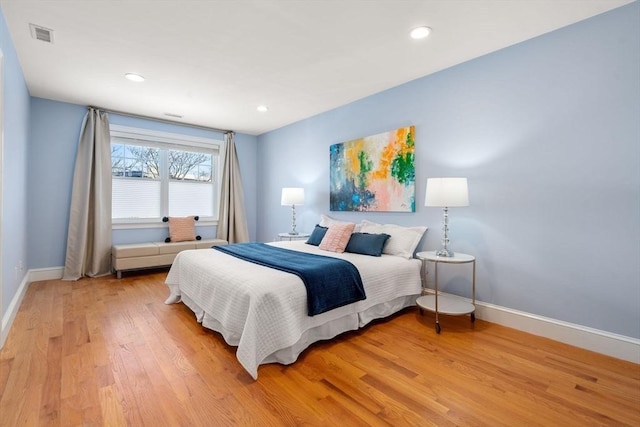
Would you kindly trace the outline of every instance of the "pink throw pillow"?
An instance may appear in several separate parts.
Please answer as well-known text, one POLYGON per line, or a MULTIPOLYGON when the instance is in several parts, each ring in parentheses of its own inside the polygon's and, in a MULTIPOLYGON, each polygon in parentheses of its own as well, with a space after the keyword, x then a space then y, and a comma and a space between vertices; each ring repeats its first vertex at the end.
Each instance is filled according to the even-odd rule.
POLYGON ((196 240, 195 229, 195 219, 193 215, 188 217, 170 217, 168 223, 169 221, 169 235, 171 242, 192 241, 196 240))
POLYGON ((319 246, 320 249, 339 253, 344 252, 355 226, 355 223, 346 223, 342 224, 334 224, 330 225, 326 233, 319 246))

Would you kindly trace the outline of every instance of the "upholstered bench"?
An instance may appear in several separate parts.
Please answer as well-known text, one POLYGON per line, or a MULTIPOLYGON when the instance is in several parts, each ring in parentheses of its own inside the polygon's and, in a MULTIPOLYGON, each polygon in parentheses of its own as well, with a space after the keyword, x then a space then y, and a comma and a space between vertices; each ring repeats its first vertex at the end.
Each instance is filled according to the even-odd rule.
POLYGON ((215 239, 201 239, 203 240, 188 241, 171 243, 159 242, 116 245, 112 245, 112 267, 116 274, 119 280, 122 276, 122 271, 168 266, 172 264, 177 254, 183 250, 194 249, 206 249, 216 245, 223 245, 227 244, 227 240, 215 239))

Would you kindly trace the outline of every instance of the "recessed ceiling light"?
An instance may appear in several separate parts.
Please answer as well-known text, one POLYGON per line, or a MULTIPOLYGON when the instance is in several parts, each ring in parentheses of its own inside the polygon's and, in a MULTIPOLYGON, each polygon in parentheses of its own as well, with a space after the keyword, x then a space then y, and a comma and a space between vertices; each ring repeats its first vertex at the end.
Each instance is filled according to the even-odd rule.
POLYGON ((431 32, 431 28, 426 26, 415 27, 410 33, 410 36, 414 39, 422 39, 428 37, 431 32))
POLYGON ((128 80, 135 82, 142 82, 146 79, 142 76, 137 74, 131 73, 126 73, 125 76, 128 80))
POLYGON ((266 112, 268 111, 268 107, 265 105, 260 105, 257 107, 257 111, 262 112, 266 112))

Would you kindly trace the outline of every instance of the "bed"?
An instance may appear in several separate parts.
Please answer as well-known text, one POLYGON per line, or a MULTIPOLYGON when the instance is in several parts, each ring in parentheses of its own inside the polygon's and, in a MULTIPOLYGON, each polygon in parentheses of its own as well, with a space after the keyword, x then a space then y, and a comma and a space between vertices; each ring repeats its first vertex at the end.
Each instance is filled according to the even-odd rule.
POLYGON ((166 304, 182 302, 194 312, 197 320, 205 327, 221 334, 229 345, 237 346, 236 356, 239 362, 254 379, 258 379, 258 367, 262 364, 273 363, 290 364, 295 362, 301 352, 314 342, 332 338, 344 332, 359 329, 374 319, 386 317, 414 304, 421 291, 421 262, 411 257, 384 254, 373 256, 345 252, 341 253, 328 251, 302 241, 283 241, 268 244, 281 248, 343 259, 353 264, 359 271, 367 298, 309 317, 307 310, 307 293, 302 281, 297 275, 249 262, 217 250, 187 250, 178 254, 168 274, 165 282, 171 292, 166 304))

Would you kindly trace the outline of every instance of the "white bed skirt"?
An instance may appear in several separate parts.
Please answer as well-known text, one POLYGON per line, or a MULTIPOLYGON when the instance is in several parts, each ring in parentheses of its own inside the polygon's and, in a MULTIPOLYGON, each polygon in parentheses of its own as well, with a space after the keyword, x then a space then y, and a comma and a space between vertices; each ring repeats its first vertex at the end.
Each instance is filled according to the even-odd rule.
MULTIPOLYGON (((331 339, 342 333, 358 329, 366 325, 373 320, 387 317, 407 307, 414 306, 418 295, 400 296, 391 301, 378 304, 356 314, 350 314, 311 328, 305 331, 299 339, 292 346, 276 351, 257 364, 279 363, 285 365, 292 364, 305 349, 315 342, 331 339)), ((198 322, 209 329, 220 333, 229 345, 238 346, 240 337, 223 327, 221 323, 207 313, 193 301, 183 294, 180 300, 193 311, 198 322)), ((239 360, 245 369, 256 379, 252 373, 257 372, 258 366, 247 366, 239 360)), ((178 302, 175 297, 167 300, 167 304, 178 302)))
POLYGON ((236 347, 236 358, 255 380, 258 376, 258 366, 267 363, 289 364, 295 362, 301 352, 313 342, 332 338, 341 333, 358 329, 374 319, 388 316, 407 306, 413 305, 421 291, 420 260, 387 255, 377 257, 348 253, 331 253, 302 242, 275 242, 288 249, 344 259, 357 267, 361 275, 367 298, 314 316, 307 316, 307 294, 303 281, 296 275, 248 262, 216 250, 206 251, 199 250, 183 251, 177 255, 165 281, 170 291, 166 304, 182 301, 195 313, 197 321, 207 328, 219 332, 228 344, 236 347))

